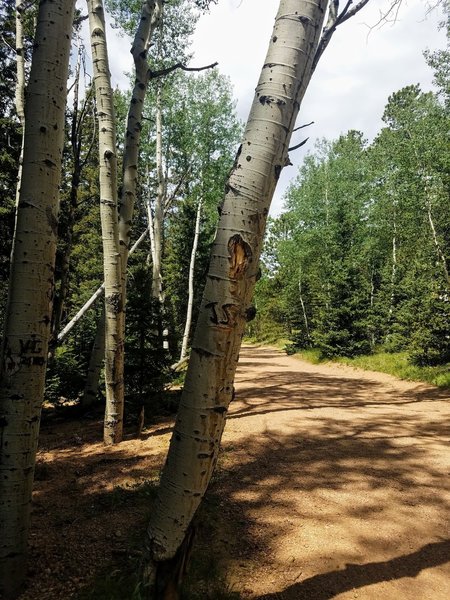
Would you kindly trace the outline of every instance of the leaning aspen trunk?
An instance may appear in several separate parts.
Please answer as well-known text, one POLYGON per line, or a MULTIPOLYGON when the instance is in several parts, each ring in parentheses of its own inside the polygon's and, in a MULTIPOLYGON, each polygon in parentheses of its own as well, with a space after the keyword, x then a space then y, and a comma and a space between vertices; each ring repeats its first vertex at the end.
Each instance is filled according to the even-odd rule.
POLYGON ((99 130, 100 210, 103 248, 105 291, 105 376, 106 402, 104 426, 104 442, 109 445, 122 441, 123 429, 124 395, 124 382, 123 378, 124 362, 123 322, 124 316, 117 211, 117 168, 115 119, 107 51, 103 4, 101 0, 87 0, 88 6, 94 79, 99 130))
POLYGON ((182 346, 179 360, 179 364, 183 362, 187 354, 188 343, 191 327, 194 293, 194 278, 196 254, 200 232, 200 224, 202 204, 202 199, 200 198, 197 208, 194 238, 191 254, 188 281, 188 302, 185 326, 182 342, 182 346))
POLYGON ((43 398, 52 306, 59 200, 59 190, 64 131, 64 117, 74 0, 40 3, 29 84, 25 109, 25 132, 22 177, 17 211, 4 339, 0 368, 0 597, 13 598, 18 594, 26 572, 26 556, 31 496, 41 408, 43 398))
MULTIPOLYGON (((64 327, 57 336, 57 341, 60 345, 78 322, 86 315, 88 311, 104 293, 105 285, 103 282, 99 287, 77 313, 64 327)), ((133 245, 129 252, 129 256, 136 250, 148 234, 148 230, 145 230, 133 245)))
POLYGON ((301 102, 310 78, 312 65, 321 32, 327 0, 281 0, 273 32, 242 142, 226 186, 226 192, 214 245, 198 322, 194 337, 185 385, 167 459, 147 532, 147 551, 143 573, 151 597, 163 598, 167 589, 174 586, 174 561, 198 506, 208 486, 217 458, 227 410, 233 395, 234 377, 246 321, 255 313, 250 304, 257 275, 259 259, 267 215, 279 175, 288 161, 289 142, 301 102))

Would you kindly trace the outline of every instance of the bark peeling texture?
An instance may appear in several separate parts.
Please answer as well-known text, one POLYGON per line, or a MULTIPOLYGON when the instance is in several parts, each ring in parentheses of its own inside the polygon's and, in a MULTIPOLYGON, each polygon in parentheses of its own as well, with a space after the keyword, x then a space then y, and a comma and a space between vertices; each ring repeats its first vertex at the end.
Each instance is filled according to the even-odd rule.
POLYGON ((233 395, 233 384, 242 338, 259 267, 259 259, 267 215, 280 172, 288 162, 289 142, 303 96, 310 79, 313 61, 322 28, 327 0, 281 0, 273 32, 242 142, 228 180, 199 317, 193 341, 190 361, 180 406, 168 455, 147 533, 148 559, 144 567, 144 579, 150 588, 158 589, 158 564, 173 558, 181 544, 211 477, 216 462, 228 407, 233 395))
POLYGON ((0 597, 11 598, 16 596, 24 580, 30 505, 41 409, 43 398, 54 286, 54 274, 59 196, 69 55, 74 6, 74 0, 40 1, 30 76, 25 107, 25 122, 23 164, 12 256, 9 292, 0 370, 0 597))
POLYGON ((106 401, 104 428, 104 442, 109 445, 122 441, 123 429, 124 395, 124 312, 122 288, 122 275, 117 212, 117 167, 115 118, 107 49, 104 10, 101 0, 87 0, 89 19, 94 80, 99 131, 99 153, 100 209, 102 232, 105 296, 105 379, 106 401))

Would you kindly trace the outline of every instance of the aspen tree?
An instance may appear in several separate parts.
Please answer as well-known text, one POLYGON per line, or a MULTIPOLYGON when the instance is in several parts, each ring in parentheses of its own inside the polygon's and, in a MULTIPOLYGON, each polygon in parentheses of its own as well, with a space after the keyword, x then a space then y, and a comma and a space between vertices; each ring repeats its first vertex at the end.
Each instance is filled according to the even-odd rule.
POLYGON ((85 397, 96 395, 97 383, 93 380, 102 367, 98 351, 103 346, 98 343, 100 335, 105 335, 105 366, 106 400, 104 440, 109 445, 122 440, 124 401, 124 384, 123 380, 126 288, 126 272, 137 183, 140 137, 142 128, 142 114, 149 78, 147 55, 153 31, 158 21, 163 0, 147 0, 143 5, 140 19, 131 50, 135 66, 135 83, 128 113, 123 165, 123 185, 117 198, 117 158, 115 154, 115 134, 113 100, 109 71, 102 3, 88 0, 97 103, 109 104, 106 112, 99 113, 99 139, 105 150, 100 149, 100 179, 101 195, 105 190, 106 196, 101 202, 102 225, 104 246, 105 298, 105 318, 100 319, 97 327, 101 329, 97 332, 89 369, 89 376, 85 397), (105 152, 113 152, 107 159, 105 152), (120 278, 120 290, 116 279, 120 278), (101 121, 108 123, 102 128, 101 121), (114 146, 112 142, 112 132, 114 136, 114 146))
POLYGON ((100 211, 102 230, 105 295, 105 377, 106 403, 104 423, 104 443, 112 444, 122 441, 123 429, 124 391, 124 311, 122 287, 122 276, 117 211, 117 176, 116 131, 112 89, 111 85, 108 58, 103 4, 101 0, 87 0, 88 7, 94 80, 99 130, 99 155, 100 211))
POLYGON ((19 192, 20 188, 23 154, 25 115, 25 62, 24 39, 23 14, 25 9, 25 4, 24 0, 16 0, 15 4, 16 10, 16 77, 17 77, 15 93, 15 105, 18 118, 22 127, 22 140, 17 179, 16 198, 16 206, 19 201, 19 192))
POLYGON ((57 2, 40 2, 31 68, 25 107, 25 130, 23 152, 23 162, 12 257, 10 283, 0 375, 0 594, 5 598, 13 598, 18 594, 24 579, 28 526, 35 459, 44 386, 50 328, 53 293, 61 165, 64 131, 64 117, 74 0, 61 0, 57 2))
POLYGON ((135 67, 135 83, 128 113, 123 166, 123 185, 119 195, 119 232, 122 263, 122 281, 124 300, 126 296, 126 268, 129 250, 131 226, 136 195, 140 140, 142 128, 142 120, 144 103, 149 81, 150 72, 147 60, 147 54, 154 30, 159 20, 162 9, 162 0, 148 0, 143 6, 139 24, 131 50, 135 67))
POLYGON ((157 191, 153 221, 153 236, 152 277, 152 296, 158 301, 161 309, 163 300, 162 281, 162 275, 161 270, 162 266, 163 234, 163 230, 164 208, 166 200, 166 184, 163 167, 162 130, 162 93, 160 81, 157 85, 155 111, 156 109, 156 167, 157 191))
POLYGON ((232 399, 234 379, 245 324, 254 314, 251 300, 259 268, 259 259, 269 207, 281 171, 289 162, 289 142, 303 97, 318 59, 326 46, 321 41, 328 41, 337 24, 356 13, 369 0, 363 0, 350 10, 350 3, 337 15, 338 1, 331 1, 327 26, 321 31, 329 0, 281 0, 269 46, 242 141, 225 188, 225 196, 212 253, 208 275, 193 341, 188 371, 166 462, 148 526, 143 574, 149 597, 164 598, 170 592, 174 598, 178 597, 176 591, 184 560, 182 547, 194 515, 206 490, 215 466, 229 404, 232 399))
POLYGON ((268 210, 281 170, 288 160, 289 140, 308 81, 320 35, 327 2, 323 0, 308 2, 293 0, 281 0, 272 36, 241 145, 228 181, 198 321, 192 345, 191 356, 180 407, 166 463, 149 525, 147 543, 149 559, 144 569, 144 581, 160 589, 155 566, 173 558, 181 545, 193 516, 207 487, 216 462, 227 410, 233 394, 233 383, 243 332, 258 271, 258 262, 268 210))
POLYGON ((182 341, 182 345, 179 360, 177 365, 181 365, 187 356, 188 344, 191 327, 192 316, 194 296, 194 279, 196 255, 200 233, 200 225, 202 206, 202 198, 200 198, 198 202, 196 214, 195 228, 189 268, 188 285, 188 302, 185 326, 182 341))

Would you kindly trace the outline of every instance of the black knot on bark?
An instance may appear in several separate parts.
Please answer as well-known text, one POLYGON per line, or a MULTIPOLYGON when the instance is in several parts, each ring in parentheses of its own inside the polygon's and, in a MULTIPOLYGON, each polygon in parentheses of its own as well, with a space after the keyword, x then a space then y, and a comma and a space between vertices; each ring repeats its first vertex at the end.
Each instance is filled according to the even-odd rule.
POLYGON ((256 317, 257 311, 255 306, 251 306, 249 307, 248 307, 245 313, 245 317, 247 322, 251 321, 256 317))

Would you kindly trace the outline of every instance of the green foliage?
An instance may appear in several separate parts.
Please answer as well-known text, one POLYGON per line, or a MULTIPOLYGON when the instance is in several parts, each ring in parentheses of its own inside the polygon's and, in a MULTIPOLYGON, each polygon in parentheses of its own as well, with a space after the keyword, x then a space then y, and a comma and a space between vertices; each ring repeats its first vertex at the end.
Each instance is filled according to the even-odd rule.
POLYGON ((177 192, 166 222, 166 244, 164 262, 164 276, 168 310, 172 316, 173 344, 177 347, 182 336, 187 309, 189 264, 194 236, 194 226, 198 204, 202 200, 202 213, 200 235, 195 264, 193 323, 196 319, 208 267, 210 250, 218 218, 218 209, 223 196, 225 181, 231 167, 240 130, 236 117, 229 81, 215 69, 204 73, 188 75, 179 72, 165 92, 170 94, 169 102, 165 102, 165 117, 168 128, 166 141, 168 148, 166 159, 169 176, 173 174, 174 180, 171 186, 177 192))
MULTIPOLYGON (((450 254, 450 191, 449 113, 437 94, 422 93, 418 86, 408 86, 390 96, 383 118, 386 125, 369 147, 360 134, 352 131, 333 142, 322 142, 305 160, 296 181, 286 195, 286 212, 270 224, 263 260, 263 278, 258 284, 256 296, 261 321, 268 331, 280 327, 291 335, 292 345, 289 349, 317 347, 325 358, 371 354, 376 345, 382 344, 390 352, 407 351, 411 363, 420 366, 444 364, 450 359, 450 300, 449 260, 450 254)), ((262 328, 251 325, 253 334, 263 337, 262 328)))
POLYGON ((127 307, 125 357, 126 355, 125 372, 125 377, 127 412, 136 415, 143 405, 148 416, 161 409, 162 391, 172 376, 168 367, 171 361, 167 351, 163 350, 163 341, 160 336, 161 328, 157 322, 161 317, 158 311, 159 307, 151 295, 151 271, 145 263, 145 259, 142 252, 138 252, 131 260, 128 282, 129 289, 127 307))
POLYGON ((49 367, 46 380, 45 400, 54 403, 68 399, 76 399, 83 388, 85 379, 86 365, 82 355, 72 346, 64 346, 56 349, 54 360, 49 367))

